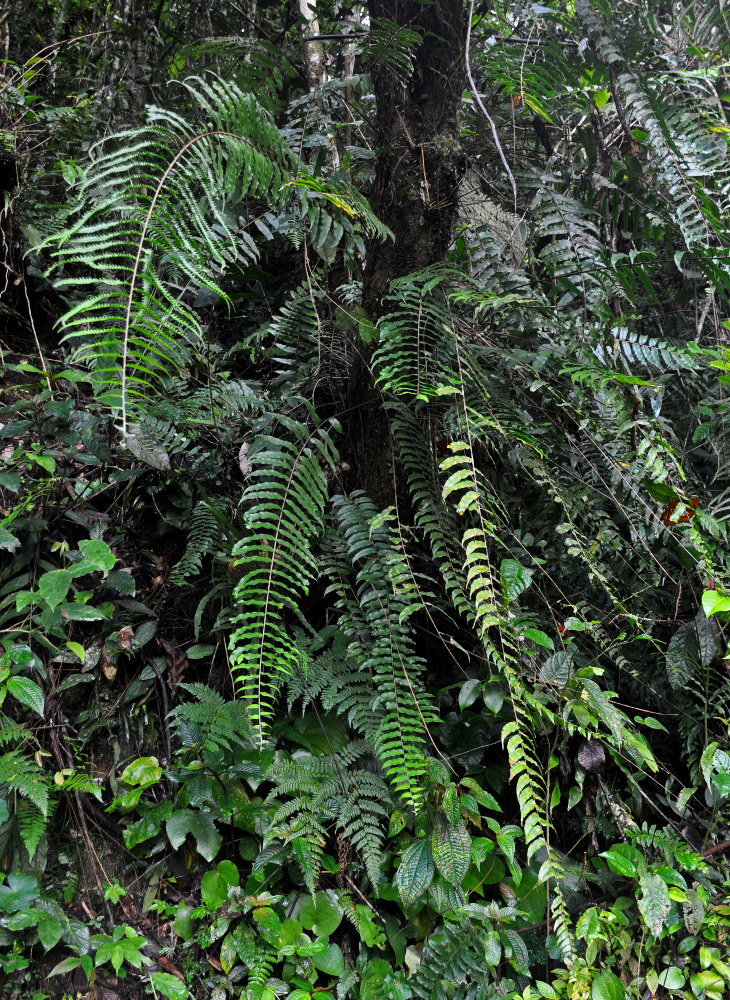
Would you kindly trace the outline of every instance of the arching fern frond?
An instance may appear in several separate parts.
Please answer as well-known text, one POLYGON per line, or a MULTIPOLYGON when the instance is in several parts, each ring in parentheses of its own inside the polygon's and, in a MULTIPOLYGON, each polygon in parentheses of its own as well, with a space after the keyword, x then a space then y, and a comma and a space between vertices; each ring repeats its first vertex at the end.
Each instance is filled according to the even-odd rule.
POLYGON ((286 196, 282 189, 294 161, 271 117, 250 94, 243 93, 233 82, 215 79, 191 79, 182 84, 195 112, 188 117, 160 108, 148 107, 146 126, 102 141, 74 191, 66 229, 50 238, 45 245, 53 254, 57 289, 70 294, 80 287, 91 294, 73 306, 59 321, 64 334, 77 343, 77 356, 92 365, 96 396, 121 414, 123 434, 127 433, 130 414, 143 406, 203 341, 203 330, 192 303, 202 290, 226 302, 220 276, 235 262, 256 259, 257 247, 247 230, 248 221, 241 204, 245 198, 265 200, 269 207, 281 204, 286 196))

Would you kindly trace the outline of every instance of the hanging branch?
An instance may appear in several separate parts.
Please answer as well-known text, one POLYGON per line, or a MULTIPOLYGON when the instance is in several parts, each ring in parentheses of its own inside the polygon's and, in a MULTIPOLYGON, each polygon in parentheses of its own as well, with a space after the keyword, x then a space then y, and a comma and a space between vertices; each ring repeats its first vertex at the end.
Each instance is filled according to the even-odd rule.
POLYGON ((469 54, 471 38, 471 28, 474 5, 474 0, 470 0, 465 51, 466 70, 470 88, 479 107, 489 123, 494 141, 501 161, 509 178, 513 193, 515 212, 517 208, 517 188, 515 180, 504 153, 498 136, 495 124, 488 112, 478 92, 472 75, 469 54))

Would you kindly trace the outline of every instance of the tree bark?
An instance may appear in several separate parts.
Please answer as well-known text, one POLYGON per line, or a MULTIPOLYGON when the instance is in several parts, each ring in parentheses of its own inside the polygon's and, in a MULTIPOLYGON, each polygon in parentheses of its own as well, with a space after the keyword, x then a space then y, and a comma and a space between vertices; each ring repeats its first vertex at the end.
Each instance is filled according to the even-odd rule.
POLYGON ((321 41, 309 41, 310 36, 315 36, 319 34, 319 25, 316 8, 315 0, 298 0, 299 11, 305 23, 303 42, 307 79, 310 91, 315 91, 322 85, 324 73, 324 47, 321 41))
MULTIPOLYGON (((369 245, 363 287, 363 307, 374 321, 384 310, 384 299, 393 280, 443 260, 451 242, 457 206, 457 190, 464 168, 459 131, 458 112, 466 81, 464 50, 466 22, 464 0, 436 0, 429 4, 411 0, 369 0, 370 26, 384 20, 419 33, 422 41, 413 54, 413 72, 407 81, 400 80, 386 57, 376 61, 371 70, 377 105, 377 152, 375 185, 370 201, 375 212, 394 234, 395 240, 369 245)), ((360 484, 380 507, 393 502, 392 452, 387 419, 370 370, 371 350, 362 345, 351 372, 350 399, 356 432, 353 446, 358 458, 357 478, 360 484)))
POLYGON ((450 243, 457 204, 457 188, 464 169, 459 132, 458 111, 465 86, 464 42, 467 28, 463 0, 437 0, 429 5, 413 0, 369 0, 370 20, 385 19, 420 33, 422 40, 415 52, 412 77, 403 85, 389 68, 387 58, 373 68, 372 73, 377 105, 378 151, 373 207, 377 215, 394 233, 396 241, 371 248, 364 283, 364 307, 376 317, 391 280, 443 259, 450 243))

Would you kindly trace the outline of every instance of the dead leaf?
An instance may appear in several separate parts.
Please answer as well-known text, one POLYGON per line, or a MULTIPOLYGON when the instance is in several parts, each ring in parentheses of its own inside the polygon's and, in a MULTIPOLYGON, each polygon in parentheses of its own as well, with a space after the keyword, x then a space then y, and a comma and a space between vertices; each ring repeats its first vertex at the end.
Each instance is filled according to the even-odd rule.
POLYGON ((112 681, 116 677, 117 671, 117 667, 115 662, 107 651, 103 650, 101 655, 100 662, 103 675, 108 681, 112 681))
POLYGON ((247 458, 250 445, 245 440, 240 447, 238 455, 238 462, 241 472, 245 479, 249 477, 253 469, 252 462, 247 458))
POLYGON ((134 636, 133 626, 127 625, 121 628, 118 633, 117 641, 120 651, 126 652, 131 649, 134 636))
POLYGON ((605 752, 601 743, 596 740, 591 740, 582 742, 579 748, 577 757, 579 765, 588 773, 600 773, 605 765, 605 752))
POLYGON ((168 973, 178 978, 185 983, 185 977, 177 967, 173 964, 171 960, 164 956, 160 955, 157 960, 159 967, 168 973))

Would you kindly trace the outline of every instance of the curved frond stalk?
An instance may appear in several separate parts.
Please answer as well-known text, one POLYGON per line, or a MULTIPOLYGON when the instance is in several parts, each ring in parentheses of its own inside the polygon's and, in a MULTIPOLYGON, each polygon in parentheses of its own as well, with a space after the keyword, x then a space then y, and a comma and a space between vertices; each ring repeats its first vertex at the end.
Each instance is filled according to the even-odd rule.
POLYGON ((244 573, 234 592, 236 607, 233 620, 236 627, 229 639, 230 661, 235 683, 244 700, 259 744, 263 743, 266 724, 273 714, 275 699, 283 679, 296 668, 303 668, 303 655, 288 632, 284 620, 285 611, 296 607, 310 580, 317 575, 317 566, 312 550, 313 543, 323 531, 323 514, 328 495, 326 468, 334 469, 336 450, 326 430, 320 426, 313 431, 281 413, 276 418, 293 439, 262 434, 247 456, 252 464, 251 483, 243 493, 245 536, 233 549, 234 560, 244 573))

